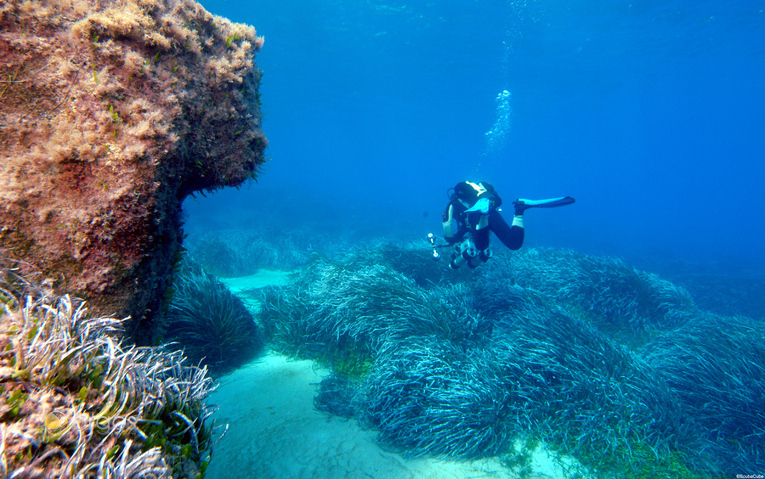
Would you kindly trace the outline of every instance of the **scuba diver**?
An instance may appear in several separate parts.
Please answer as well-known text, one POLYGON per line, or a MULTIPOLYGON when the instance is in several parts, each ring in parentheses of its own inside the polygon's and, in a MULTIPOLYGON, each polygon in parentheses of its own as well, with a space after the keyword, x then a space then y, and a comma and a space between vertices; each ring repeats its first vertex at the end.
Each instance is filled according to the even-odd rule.
POLYGON ((493 232, 510 250, 517 250, 522 246, 524 239, 523 215, 526 209, 537 207, 547 208, 563 206, 574 203, 575 199, 569 196, 542 200, 517 199, 514 203, 514 217, 509 226, 500 213, 502 201, 493 186, 486 182, 476 183, 465 181, 448 190, 449 201, 442 216, 445 245, 436 244, 436 237, 431 232, 428 236, 433 249, 433 259, 440 259, 437 247, 454 247, 449 266, 455 270, 466 263, 473 269, 493 256, 490 247, 490 233, 493 232))

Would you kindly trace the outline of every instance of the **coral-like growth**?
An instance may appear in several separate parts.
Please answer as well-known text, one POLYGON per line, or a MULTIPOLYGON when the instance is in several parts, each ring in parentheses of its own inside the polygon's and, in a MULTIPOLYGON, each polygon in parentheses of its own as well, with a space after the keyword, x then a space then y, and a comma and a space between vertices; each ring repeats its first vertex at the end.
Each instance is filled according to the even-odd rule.
POLYGON ((186 356, 195 363, 202 362, 215 373, 221 373, 231 369, 251 358, 262 349, 263 343, 262 335, 252 316, 239 298, 233 295, 221 281, 187 261, 174 284, 172 299, 162 323, 165 341, 172 342, 172 346, 183 350, 186 356))
POLYGON ((114 337, 122 324, 117 319, 90 317, 83 302, 68 296, 57 296, 26 284, 3 269, 0 291, 3 306, 0 324, 0 476, 5 477, 194 477, 206 469, 213 438, 210 408, 204 403, 213 383, 204 369, 186 365, 181 354, 145 347, 123 347, 114 337))
POLYGON ((180 206, 184 197, 194 191, 237 185, 256 175, 267 142, 260 129, 259 86, 260 74, 252 58, 263 42, 252 28, 212 15, 192 0, 76 0, 72 1, 10 0, 0 3, 0 177, 0 245, 51 280, 58 291, 75 292, 88 298, 92 308, 134 318, 127 326, 136 340, 149 341, 150 332, 138 330, 141 321, 160 311, 160 300, 169 282, 171 264, 180 247, 180 206))

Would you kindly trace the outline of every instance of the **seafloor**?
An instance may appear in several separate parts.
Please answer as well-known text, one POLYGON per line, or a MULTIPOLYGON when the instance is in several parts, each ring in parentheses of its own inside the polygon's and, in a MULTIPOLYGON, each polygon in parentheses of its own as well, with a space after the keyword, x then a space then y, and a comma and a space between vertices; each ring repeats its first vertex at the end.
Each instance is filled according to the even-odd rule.
POLYGON ((728 268, 724 276, 706 266, 645 260, 638 270, 631 261, 562 249, 526 247, 514 253, 498 251, 488 263, 474 270, 449 271, 444 262, 433 262, 427 241, 357 238, 352 230, 336 236, 317 228, 270 228, 261 223, 258 229, 193 229, 187 243, 196 274, 227 287, 244 305, 258 337, 252 354, 228 363, 224 353, 211 366, 221 385, 211 398, 220 408, 215 420, 230 427, 214 451, 208 477, 354 477, 490 477, 527 478, 620 477, 710 478, 765 472, 765 327, 757 272, 728 268))
POLYGON ((494 257, 476 269, 449 270, 445 261, 433 261, 429 241, 413 236, 423 225, 399 229, 403 234, 382 236, 378 222, 350 222, 321 210, 284 212, 279 205, 266 202, 257 209, 230 207, 231 216, 200 215, 200 207, 192 205, 186 244, 188 251, 166 325, 169 339, 178 341, 192 360, 207 363, 220 384, 212 399, 220 408, 215 418, 230 429, 215 447, 209 477, 306 477, 479 477, 716 478, 765 472, 765 308, 760 294, 765 278, 754 265, 731 261, 695 262, 662 259, 656 254, 623 258, 534 245, 533 239, 515 253, 496 247, 494 257), (191 310, 206 310, 203 320, 188 316, 191 310))
MULTIPOLYGON (((399 453, 386 450, 379 445, 374 431, 363 428, 356 422, 317 411, 314 402, 319 383, 330 374, 329 370, 318 367, 314 361, 293 359, 274 354, 269 354, 221 379, 219 388, 210 398, 220 409, 214 419, 230 424, 226 435, 221 439, 207 473, 209 479, 238 478, 340 478, 441 479, 463 479, 469 477, 511 479, 519 477, 498 458, 490 458, 462 461, 433 458, 408 458, 399 453)), ((533 452, 529 478, 567 478, 568 464, 539 447, 533 452)))

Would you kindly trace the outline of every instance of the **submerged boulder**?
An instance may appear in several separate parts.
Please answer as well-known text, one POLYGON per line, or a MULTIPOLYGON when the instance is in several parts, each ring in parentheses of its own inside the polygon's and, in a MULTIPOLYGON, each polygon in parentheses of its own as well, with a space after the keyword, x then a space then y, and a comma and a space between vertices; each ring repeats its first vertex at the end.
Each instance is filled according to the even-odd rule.
POLYGON ((82 295, 97 312, 131 317, 127 332, 138 342, 151 341, 151 320, 159 308, 181 248, 181 203, 189 193, 237 185, 254 176, 263 162, 266 139, 260 128, 259 73, 253 58, 264 42, 252 28, 211 14, 193 0, 8 0, 0 3, 0 255, 16 260, 23 273, 37 272, 56 290, 82 295))

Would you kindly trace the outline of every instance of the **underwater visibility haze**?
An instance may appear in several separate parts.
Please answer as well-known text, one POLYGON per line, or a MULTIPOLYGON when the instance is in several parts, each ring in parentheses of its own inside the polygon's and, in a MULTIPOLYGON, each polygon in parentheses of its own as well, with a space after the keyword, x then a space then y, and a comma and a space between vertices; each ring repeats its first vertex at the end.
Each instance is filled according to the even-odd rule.
POLYGON ((263 74, 261 95, 270 162, 256 185, 237 193, 224 192, 220 203, 187 204, 193 228, 195 216, 213 215, 232 198, 257 218, 258 195, 281 195, 285 202, 328 202, 356 223, 369 221, 380 231, 400 230, 415 237, 438 228, 446 190, 461 180, 490 181, 507 203, 517 197, 542 198, 569 195, 578 198, 575 207, 532 213, 527 220, 527 244, 572 247, 584 251, 622 255, 637 253, 697 260, 734 258, 763 261, 765 156, 765 8, 762 1, 560 1, 458 0, 401 2, 379 1, 211 1, 202 2, 211 12, 254 25, 267 41, 256 59, 263 74))
MULTIPOLYGON (((315 409, 355 421, 376 432, 380 445, 417 457, 480 458, 508 455, 514 438, 545 442, 550 449, 577 459, 593 477, 723 477, 765 473, 765 205, 765 1, 682 0, 416 0, 204 0, 210 12, 253 25, 266 40, 255 61, 263 72, 260 93, 269 160, 255 182, 185 200, 188 256, 204 268, 186 265, 185 296, 225 311, 225 324, 247 324, 217 342, 232 347, 239 365, 252 344, 292 357, 316 360, 333 372, 320 383, 315 409), (448 270, 447 261, 432 262, 427 233, 440 234, 447 189, 464 180, 490 182, 503 199, 508 223, 513 199, 573 196, 577 203, 562 208, 529 210, 525 216, 526 242, 519 252, 510 252, 494 237, 494 258, 475 269, 448 270), (278 284, 241 295, 249 311, 216 292, 244 277, 270 270, 293 271, 278 284)), ((227 327, 208 323, 209 330, 195 329, 193 311, 175 308, 184 336, 198 342, 199 357, 211 356, 200 343, 227 327)), ((222 442, 217 475, 234 463, 261 454, 257 442, 222 442)), ((525 449, 506 461, 522 478, 525 449)), ((233 422, 249 413, 228 410, 221 417, 233 422)))

